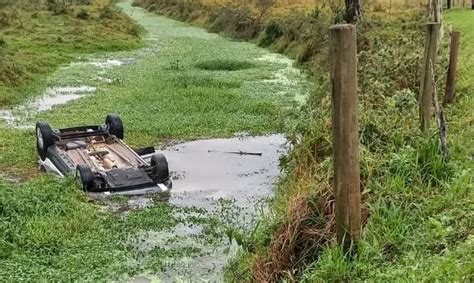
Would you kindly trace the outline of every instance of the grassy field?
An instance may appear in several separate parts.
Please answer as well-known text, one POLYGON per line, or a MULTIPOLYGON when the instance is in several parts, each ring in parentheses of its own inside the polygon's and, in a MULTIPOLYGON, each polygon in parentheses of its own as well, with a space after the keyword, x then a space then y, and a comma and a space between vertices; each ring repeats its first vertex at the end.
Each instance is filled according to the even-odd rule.
MULTIPOLYGON (((119 3, 147 31, 145 48, 135 51, 108 52, 82 56, 75 64, 67 65, 37 82, 38 88, 31 96, 40 96, 46 86, 88 85, 97 87, 96 93, 43 113, 14 112, 28 125, 39 119, 49 120, 54 127, 64 127, 78 124, 101 123, 108 112, 118 112, 123 118, 127 143, 133 146, 159 145, 167 141, 213 137, 228 137, 240 132, 259 134, 279 132, 285 123, 291 106, 299 102, 295 99, 296 93, 305 94, 306 85, 305 76, 290 69, 282 85, 275 77, 277 72, 288 69, 288 61, 278 56, 271 57, 274 61, 266 62, 269 52, 249 43, 232 41, 188 25, 131 8, 128 3, 119 3), (88 63, 113 60, 133 61, 116 69, 104 69, 88 63), (106 76, 110 81, 98 80, 98 76, 106 76)), ((210 213, 194 208, 178 208, 159 202, 147 209, 118 212, 110 208, 116 205, 126 205, 127 199, 121 198, 113 199, 110 206, 91 200, 79 190, 72 177, 60 180, 38 172, 33 130, 9 128, 0 124, 0 247, 0 281, 90 281, 125 280, 138 275, 160 274, 175 264, 186 264, 191 258, 208 253, 201 246, 221 246, 229 242, 226 232, 222 225, 222 212, 210 213), (144 251, 132 244, 148 231, 164 242, 163 246, 144 251), (181 238, 173 232, 178 223, 182 225, 200 225, 204 232, 192 238, 181 238)))
POLYGON ((140 29, 127 17, 115 11, 109 0, 94 0, 88 5, 73 5, 62 8, 49 8, 41 0, 34 3, 29 2, 5 1, 12 4, 4 6, 0 12, 0 107, 13 105, 22 101, 33 93, 42 88, 41 79, 44 75, 51 73, 59 66, 70 61, 79 54, 84 54, 102 51, 126 50, 136 48, 141 46, 139 35, 140 29))

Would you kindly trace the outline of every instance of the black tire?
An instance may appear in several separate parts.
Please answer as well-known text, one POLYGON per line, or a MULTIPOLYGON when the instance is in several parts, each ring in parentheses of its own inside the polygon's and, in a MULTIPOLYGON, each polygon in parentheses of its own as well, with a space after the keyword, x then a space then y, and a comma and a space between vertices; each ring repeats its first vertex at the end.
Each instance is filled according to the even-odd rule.
POLYGON ((150 165, 155 168, 153 168, 152 178, 155 183, 164 183, 170 179, 169 169, 167 160, 165 156, 163 154, 157 153, 158 154, 154 154, 151 158, 150 165))
POLYGON ((37 148, 38 154, 43 161, 46 159, 48 147, 54 145, 56 137, 55 136, 53 131, 50 126, 47 122, 40 121, 36 123, 35 134, 36 132, 37 148))
POLYGON ((79 183, 82 187, 85 192, 90 191, 93 187, 93 173, 91 169, 88 165, 80 164, 76 166, 76 177, 79 183))
POLYGON ((114 135, 118 138, 123 140, 124 136, 124 129, 122 121, 118 114, 116 114, 112 113, 107 115, 105 123, 107 127, 109 134, 114 135))

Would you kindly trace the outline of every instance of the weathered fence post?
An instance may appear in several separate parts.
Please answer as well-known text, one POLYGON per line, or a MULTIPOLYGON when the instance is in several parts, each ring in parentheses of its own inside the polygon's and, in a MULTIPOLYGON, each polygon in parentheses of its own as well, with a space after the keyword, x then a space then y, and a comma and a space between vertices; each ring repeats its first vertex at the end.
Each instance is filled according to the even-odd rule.
POLYGON ((444 104, 454 103, 455 99, 455 82, 457 70, 458 54, 460 42, 460 32, 454 30, 451 34, 450 54, 449 61, 449 65, 448 69, 447 78, 446 91, 444 99, 444 104))
POLYGON ((352 242, 357 241, 360 235, 361 229, 360 167, 359 158, 358 122, 357 107, 358 103, 357 88, 357 61, 356 26, 347 24, 331 26, 330 31, 330 50, 332 93, 332 102, 333 112, 332 116, 333 142, 335 210, 337 233, 337 239, 346 249, 350 247, 352 242))
POLYGON ((431 64, 435 65, 436 59, 438 38, 440 27, 440 23, 427 23, 427 31, 425 39, 425 49, 422 68, 421 75, 421 82, 419 98, 420 126, 421 130, 424 131, 428 129, 430 125, 432 114, 431 108, 433 95, 433 85, 432 80, 433 72, 431 66, 431 64))

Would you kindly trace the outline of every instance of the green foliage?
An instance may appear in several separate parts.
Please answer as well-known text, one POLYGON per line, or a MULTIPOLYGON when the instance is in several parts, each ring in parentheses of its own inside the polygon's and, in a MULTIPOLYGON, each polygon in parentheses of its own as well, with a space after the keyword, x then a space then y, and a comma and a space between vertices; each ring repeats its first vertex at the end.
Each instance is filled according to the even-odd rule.
MULTIPOLYGON (((408 265, 413 259, 409 256, 424 250, 427 245, 435 247, 427 253, 422 253, 424 271, 435 263, 434 258, 444 258, 451 264, 450 254, 443 254, 443 248, 436 247, 441 238, 454 236, 444 232, 443 224, 428 218, 446 214, 446 210, 433 211, 431 207, 438 205, 450 198, 462 199, 466 193, 455 194, 453 179, 457 175, 458 157, 448 160, 443 157, 437 136, 433 131, 426 135, 419 133, 416 95, 419 87, 419 67, 422 52, 424 15, 409 12, 399 18, 387 19, 367 16, 358 24, 360 108, 361 172, 370 215, 361 249, 361 257, 353 261, 345 257, 338 248, 330 246, 318 257, 320 250, 315 251, 315 260, 302 277, 314 280, 385 279, 404 273, 406 278, 417 278, 414 273, 407 272, 408 265), (363 275, 366 269, 375 270, 367 275, 363 275), (396 267, 388 271, 389 262, 396 267), (429 238, 430 233, 438 236, 429 238), (423 238, 428 240, 424 242, 418 239, 423 238)), ((331 170, 330 106, 328 102, 329 85, 325 71, 329 65, 326 57, 328 40, 327 31, 329 25, 342 20, 338 12, 328 15, 316 10, 312 14, 287 17, 273 18, 261 28, 259 43, 296 57, 301 63, 307 63, 315 78, 317 87, 308 102, 290 121, 300 121, 286 126, 290 141, 296 144, 290 156, 282 160, 289 175, 281 184, 274 206, 279 223, 284 223, 286 208, 295 194, 313 186, 300 186, 301 179, 292 175, 297 169, 306 168, 306 176, 313 176, 311 183, 326 183, 331 170)), ((229 267, 228 275, 249 279, 254 253, 262 254, 278 224, 264 232, 247 237, 236 231, 228 231, 240 241, 244 250, 229 267)), ((214 15, 212 11, 207 14, 212 31, 222 31, 236 38, 255 38, 255 36, 241 37, 235 30, 238 22, 231 19, 232 12, 221 11, 221 15, 214 15)), ((193 20, 187 13, 172 12, 177 2, 167 5, 161 1, 155 1, 162 11, 182 19, 193 20)), ((465 231, 448 245, 456 248, 464 241, 468 225, 459 223, 449 229, 465 231)), ((229 6, 227 10, 234 10, 233 16, 249 20, 245 10, 229 6)), ((440 56, 437 68, 439 77, 447 66, 446 56, 440 56)), ((466 269, 456 269, 447 278, 465 278, 466 269)), ((460 150, 455 143, 453 147, 455 151, 460 150)), ((441 48, 445 52, 446 41, 441 48)), ((438 89, 445 88, 442 82, 438 89)), ((471 181, 464 180, 464 186, 471 181)), ((455 129, 455 137, 459 136, 455 129)))
POLYGON ((113 5, 105 5, 100 12, 100 18, 105 19, 113 19, 117 17, 120 13, 120 11, 116 9, 113 5))

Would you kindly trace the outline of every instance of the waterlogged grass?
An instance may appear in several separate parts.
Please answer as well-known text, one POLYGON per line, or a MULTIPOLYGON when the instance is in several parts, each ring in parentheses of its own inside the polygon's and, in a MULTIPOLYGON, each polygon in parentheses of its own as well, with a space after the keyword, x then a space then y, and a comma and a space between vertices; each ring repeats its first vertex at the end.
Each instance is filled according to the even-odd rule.
MULTIPOLYGON (((142 231, 157 231, 156 237, 161 237, 167 233, 172 233, 174 227, 179 223, 190 225, 194 223, 207 227, 207 231, 214 231, 217 219, 198 211, 194 211, 200 217, 187 217, 194 209, 177 209, 165 204, 157 204, 148 209, 130 212, 126 218, 120 214, 114 214, 100 209, 100 204, 91 203, 85 195, 78 189, 73 178, 57 179, 43 177, 31 182, 19 185, 0 180, 0 263, 3 267, 0 271, 0 279, 10 281, 34 280, 61 281, 119 279, 143 273, 156 274, 173 264, 174 258, 187 257, 201 253, 202 243, 192 248, 186 245, 182 248, 166 248, 165 242, 149 251, 131 246, 130 241, 139 237, 142 231)), ((207 233, 198 237, 208 240, 221 241, 212 234, 207 233)), ((138 245, 147 244, 143 239, 138 245)), ((194 243, 200 243, 198 238, 194 243)))
POLYGON ((115 262, 108 260, 112 257, 119 261, 126 261, 125 249, 120 247, 118 235, 107 229, 108 225, 99 216, 95 207, 87 203, 85 197, 77 188, 71 179, 63 180, 54 180, 44 179, 22 185, 17 185, 1 181, 0 185, 1 229, 0 261, 2 265, 0 273, 0 279, 16 281, 34 279, 39 280, 72 280, 82 278, 92 280, 122 273, 115 262))
MULTIPOLYGON (((136 9, 131 9, 128 4, 119 4, 148 31, 145 49, 137 51, 98 54, 93 56, 84 56, 78 63, 59 69, 55 74, 32 85, 25 86, 29 97, 41 95, 45 87, 86 85, 97 87, 97 91, 69 104, 39 114, 15 112, 23 123, 30 124, 39 119, 49 120, 54 127, 102 123, 107 113, 118 112, 124 121, 127 142, 133 146, 157 145, 168 139, 188 139, 231 136, 238 132, 260 134, 277 132, 285 122, 284 115, 295 101, 295 96, 305 92, 304 77, 291 71, 292 85, 282 85, 273 81, 276 72, 288 67, 286 62, 265 62, 260 60, 267 52, 250 44, 233 42, 201 30, 136 9), (93 65, 111 58, 131 63, 116 68, 93 65)), ((215 256, 218 248, 222 254, 227 253, 230 239, 239 235, 237 218, 244 214, 240 211, 233 211, 232 204, 222 203, 215 214, 192 208, 177 208, 164 203, 156 204, 149 208, 122 213, 112 211, 101 203, 92 201, 80 191, 71 176, 61 179, 45 176, 37 170, 34 130, 27 129, 12 129, 0 125, 0 220, 0 281, 40 280, 49 281, 88 281, 119 280, 145 274, 161 274, 169 269, 169 279, 174 281, 173 268, 188 264, 191 258, 215 256), (180 225, 199 227, 203 231, 194 236, 175 236, 180 225)), ((123 204, 128 200, 116 197, 113 202, 123 204)))
MULTIPOLYGON (((170 280, 178 278, 174 269, 193 262, 194 257, 208 257, 207 261, 219 263, 219 258, 213 259, 217 249, 223 257, 228 251, 226 247, 229 243, 227 235, 230 227, 235 227, 236 212, 241 216, 242 212, 233 208, 232 203, 221 202, 217 211, 211 213, 201 209, 173 207, 165 203, 157 203, 146 209, 112 213, 100 202, 94 202, 81 192, 72 177, 60 179, 45 176, 23 184, 18 184, 5 181, 3 174, 0 178, 0 265, 0 280, 5 281, 86 281, 125 280, 134 276, 157 274, 159 278, 163 278, 164 271, 170 280), (200 228, 196 234, 184 235, 179 231, 180 227, 200 228)), ((206 262, 202 262, 197 266, 190 268, 200 270, 206 262)), ((117 204, 127 200, 118 198, 113 201, 117 204)), ((219 274, 210 275, 220 279, 219 274)))
MULTIPOLYGON (((101 122, 106 113, 113 112, 120 114, 125 126, 127 142, 134 146, 143 145, 156 145, 166 139, 192 139, 206 137, 229 137, 238 132, 247 132, 254 135, 279 132, 285 122, 285 114, 295 102, 295 97, 305 93, 306 87, 302 76, 291 71, 289 81, 283 84, 273 79, 278 71, 287 67, 287 63, 269 62, 260 59, 269 53, 246 42, 234 42, 191 26, 145 12, 141 9, 123 5, 126 12, 132 15, 148 32, 148 44, 157 49, 136 63, 122 66, 106 73, 113 82, 109 84, 97 83, 96 77, 81 82, 86 85, 99 85, 97 93, 71 103, 64 107, 58 107, 52 110, 32 117, 30 121, 43 119, 58 127, 101 122)), ((56 83, 76 83, 76 73, 94 74, 90 66, 72 66, 59 72, 49 79, 48 85, 56 83)), ((114 56, 119 59, 134 56, 134 53, 119 53, 114 56)))
POLYGON ((0 107, 9 106, 21 102, 39 92, 44 86, 42 79, 44 75, 52 73, 60 65, 71 61, 79 55, 101 51, 128 50, 140 47, 142 42, 138 36, 139 28, 126 16, 117 12, 113 9, 106 15, 100 12, 104 3, 108 3, 110 1, 91 1, 91 5, 84 7, 90 15, 88 19, 78 19, 74 11, 76 7, 72 7, 70 12, 59 15, 52 15, 50 11, 41 10, 42 6, 38 3, 34 9, 27 3, 21 3, 7 7, 2 11, 0 29, 0 107))

